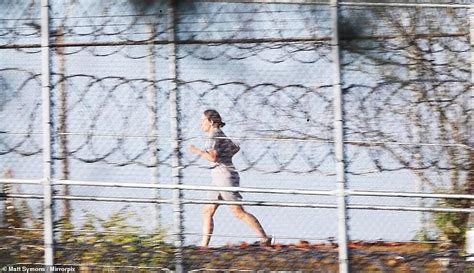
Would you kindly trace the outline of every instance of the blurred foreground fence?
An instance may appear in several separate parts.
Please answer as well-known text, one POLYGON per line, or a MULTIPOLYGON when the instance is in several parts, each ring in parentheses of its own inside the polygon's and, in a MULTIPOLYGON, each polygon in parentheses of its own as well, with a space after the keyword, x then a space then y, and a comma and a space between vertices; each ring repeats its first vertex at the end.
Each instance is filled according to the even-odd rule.
POLYGON ((474 12, 470 1, 362 1, 191 1, 147 1, 34 0, 14 2, 0 0, 0 168, 4 170, 1 187, 0 265, 73 265, 85 272, 121 271, 191 272, 279 270, 307 272, 432 272, 473 270, 464 250, 467 230, 473 228, 474 158, 472 126, 474 12), (205 198, 207 192, 237 189, 210 186, 210 171, 203 160, 187 152, 188 144, 203 146, 207 136, 198 130, 201 113, 208 108, 218 109, 227 125, 223 130, 242 148, 233 160, 240 174, 243 201, 210 201, 205 198), (272 247, 260 246, 250 230, 223 206, 217 211, 211 249, 197 248, 202 235, 201 206, 209 203, 245 205, 277 241, 272 247))

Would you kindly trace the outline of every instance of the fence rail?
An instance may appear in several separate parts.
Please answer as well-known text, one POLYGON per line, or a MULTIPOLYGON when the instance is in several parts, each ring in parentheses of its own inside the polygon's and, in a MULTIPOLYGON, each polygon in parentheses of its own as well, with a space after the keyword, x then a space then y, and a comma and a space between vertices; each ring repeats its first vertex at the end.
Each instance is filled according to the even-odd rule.
POLYGON ((8 121, 0 123, 0 167, 6 171, 0 181, 0 240, 14 249, 10 254, 0 247, 0 262, 32 262, 38 265, 66 264, 78 259, 84 263, 137 265, 123 269, 161 270, 178 272, 221 269, 246 271, 253 262, 263 265, 262 269, 289 270, 301 263, 301 268, 343 272, 418 267, 431 272, 451 268, 465 270, 463 249, 467 230, 473 227, 474 197, 472 116, 474 12, 469 1, 306 1, 269 0, 265 1, 146 1, 138 0, 68 1, 44 0, 16 3, 0 1, 0 120, 8 121), (199 146, 209 139, 199 132, 199 117, 204 109, 217 108, 225 119, 227 136, 242 147, 234 159, 243 185, 232 187, 208 186, 208 170, 201 158, 186 152, 190 143, 199 146), (215 245, 240 244, 207 250, 214 260, 202 257, 197 247, 202 214, 198 208, 208 204, 250 207, 278 241, 274 248, 270 249, 236 241, 258 239, 225 215, 216 213, 215 245), (214 192, 241 192, 246 198, 239 201, 205 199, 202 195, 214 192), (406 247, 411 251, 419 249, 421 254, 407 254, 395 243, 378 246, 369 245, 374 241, 419 242, 406 247), (24 258, 24 251, 32 247, 31 259, 24 258), (326 241, 330 244, 311 244, 305 240, 326 241), (439 255, 430 254, 433 247, 435 241, 439 255))

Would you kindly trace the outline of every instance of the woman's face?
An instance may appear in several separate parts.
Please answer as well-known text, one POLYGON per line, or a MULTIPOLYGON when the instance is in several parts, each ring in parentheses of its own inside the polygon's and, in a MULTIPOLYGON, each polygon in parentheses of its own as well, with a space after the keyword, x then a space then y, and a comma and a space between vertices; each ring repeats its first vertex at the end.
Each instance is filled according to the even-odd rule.
POLYGON ((211 120, 210 122, 204 114, 201 117, 201 130, 205 132, 209 132, 212 127, 212 125, 211 120))

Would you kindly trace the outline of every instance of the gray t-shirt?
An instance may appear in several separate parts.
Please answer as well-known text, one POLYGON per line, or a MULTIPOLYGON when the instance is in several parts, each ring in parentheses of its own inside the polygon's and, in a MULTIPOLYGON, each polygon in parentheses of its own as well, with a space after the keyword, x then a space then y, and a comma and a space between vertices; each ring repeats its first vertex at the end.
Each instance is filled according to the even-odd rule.
POLYGON ((212 150, 216 150, 217 154, 217 158, 216 162, 212 162, 210 165, 214 167, 218 166, 222 166, 234 168, 232 161, 232 157, 239 151, 239 147, 234 143, 223 133, 221 129, 214 128, 216 129, 212 129, 209 133, 209 137, 205 147, 207 151, 212 150))

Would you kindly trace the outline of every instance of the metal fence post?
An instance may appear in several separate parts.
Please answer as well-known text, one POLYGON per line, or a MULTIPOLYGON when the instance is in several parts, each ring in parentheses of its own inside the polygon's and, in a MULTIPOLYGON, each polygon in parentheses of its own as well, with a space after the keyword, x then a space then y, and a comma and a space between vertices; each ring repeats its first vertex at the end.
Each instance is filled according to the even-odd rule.
MULTIPOLYGON (((155 47, 154 43, 156 32, 155 25, 150 22, 150 39, 148 49, 148 77, 149 83, 147 92, 148 98, 148 111, 150 127, 149 129, 148 146, 151 154, 150 163, 152 168, 151 175, 151 184, 158 184, 159 182, 158 178, 159 174, 158 165, 158 147, 157 143, 158 139, 157 135, 158 131, 157 129, 158 125, 157 118, 158 106, 157 102, 156 85, 155 53, 155 47)), ((158 202, 154 207, 153 227, 155 228, 161 225, 161 214, 160 205, 158 202)), ((153 189, 155 200, 160 200, 160 189, 153 189)))
MULTIPOLYGON (((474 82, 474 49, 473 51, 474 45, 474 6, 469 7, 469 26, 470 38, 471 58, 471 82, 474 82)), ((468 99, 473 97, 474 95, 474 86, 471 86, 470 93, 470 97, 469 95, 468 99)), ((468 128, 471 129, 472 127, 468 128)))
POLYGON ((341 82, 340 57, 339 46, 338 23, 338 0, 331 0, 331 5, 330 3, 333 31, 332 40, 333 66, 334 109, 334 131, 335 145, 336 167, 336 175, 337 189, 336 189, 338 213, 338 238, 339 260, 339 273, 345 273, 349 272, 348 242, 347 215, 346 205, 345 186, 346 181, 345 170, 344 134, 343 131, 343 112, 342 110, 343 104, 341 82))
MULTIPOLYGON (((466 261, 470 262, 474 262, 474 213, 470 213, 468 224, 468 228, 466 232, 466 251, 467 257, 466 261)), ((470 25, 469 26, 470 31, 471 59, 471 82, 474 82, 474 49, 473 51, 474 45, 474 7, 471 7, 469 10, 470 25)), ((474 86, 471 86, 470 93, 467 99, 474 97, 474 86)), ((468 128, 468 132, 472 132, 472 122, 468 128)), ((470 153, 470 157, 473 158, 473 152, 471 149, 470 153)), ((470 143, 471 145, 474 143, 470 143)), ((471 208, 473 207, 471 204, 471 208)))
POLYGON ((45 249, 44 260, 46 267, 54 265, 54 245, 53 222, 53 209, 51 177, 52 171, 51 146, 51 118, 50 114, 51 100, 50 91, 51 93, 50 74, 50 63, 49 8, 49 0, 41 0, 41 70, 42 76, 41 80, 42 84, 42 119, 43 141, 43 181, 44 199, 43 203, 44 221, 44 245, 45 249))
MULTIPOLYGON (((172 178, 173 184, 177 185, 181 184, 180 142, 179 135, 179 113, 177 89, 177 61, 176 54, 177 50, 176 45, 176 35, 175 31, 176 25, 176 16, 175 11, 176 3, 174 0, 170 0, 168 8, 168 32, 170 41, 169 42, 169 57, 170 79, 171 78, 169 99, 170 103, 170 123, 172 147, 172 156, 171 160, 172 168, 172 178)), ((174 241, 176 249, 175 252, 175 272, 179 273, 184 272, 183 263, 183 227, 182 202, 181 204, 182 194, 181 189, 174 189, 173 194, 174 233, 175 237, 174 241)))

